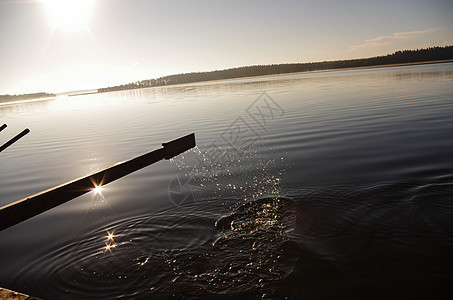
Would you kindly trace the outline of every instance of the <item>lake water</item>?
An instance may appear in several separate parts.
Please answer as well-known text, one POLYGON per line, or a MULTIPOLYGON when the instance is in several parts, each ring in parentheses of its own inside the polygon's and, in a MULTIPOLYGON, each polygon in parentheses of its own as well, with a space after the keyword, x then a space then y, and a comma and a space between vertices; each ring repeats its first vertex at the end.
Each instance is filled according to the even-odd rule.
POLYGON ((313 73, 213 82, 69 97, 0 106, 0 123, 9 125, 0 135, 0 145, 27 127, 32 131, 27 136, 0 154, 0 206, 158 148, 165 142, 195 132, 198 147, 169 161, 162 161, 105 186, 101 194, 91 192, 20 224, 0 232, 0 286, 23 292, 45 299, 251 298, 328 299, 452 299, 453 274, 453 63, 313 73))

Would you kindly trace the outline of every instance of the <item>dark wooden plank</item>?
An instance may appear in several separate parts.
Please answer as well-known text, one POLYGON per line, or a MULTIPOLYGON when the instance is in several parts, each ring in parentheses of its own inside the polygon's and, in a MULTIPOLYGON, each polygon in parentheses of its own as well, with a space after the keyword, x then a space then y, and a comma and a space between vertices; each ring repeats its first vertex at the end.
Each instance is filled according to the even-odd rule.
POLYGON ((10 146, 24 136, 30 132, 31 131, 27 128, 7 142, 4 145, 0 146, 0 152, 1 152, 10 146))
POLYGON ((195 146, 195 134, 189 135, 163 144, 163 148, 158 149, 145 154, 125 162, 118 163, 114 165, 91 174, 60 185, 4 206, 0 208, 0 231, 64 203, 88 192, 91 191, 98 186, 102 186, 163 159, 168 159, 192 148, 195 146))

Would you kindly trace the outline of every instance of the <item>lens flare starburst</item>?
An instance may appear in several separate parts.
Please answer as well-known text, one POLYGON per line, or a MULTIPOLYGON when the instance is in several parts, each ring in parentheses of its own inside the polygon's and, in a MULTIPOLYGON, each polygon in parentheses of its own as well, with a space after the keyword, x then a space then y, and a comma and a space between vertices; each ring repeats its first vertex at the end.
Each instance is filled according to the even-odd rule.
POLYGON ((94 194, 101 194, 102 192, 102 186, 98 185, 99 186, 94 186, 96 187, 92 190, 96 193, 94 194))
POLYGON ((104 253, 108 251, 111 252, 112 252, 112 249, 116 248, 117 245, 114 240, 115 234, 114 236, 114 231, 109 232, 108 230, 107 232, 107 241, 105 242, 104 253))

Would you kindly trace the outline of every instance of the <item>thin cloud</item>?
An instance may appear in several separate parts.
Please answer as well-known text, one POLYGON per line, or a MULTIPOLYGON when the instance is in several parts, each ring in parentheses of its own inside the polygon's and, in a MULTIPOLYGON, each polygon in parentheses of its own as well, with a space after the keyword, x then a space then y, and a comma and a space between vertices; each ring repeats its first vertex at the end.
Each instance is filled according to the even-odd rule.
POLYGON ((380 36, 367 40, 363 43, 359 45, 350 46, 350 50, 364 49, 371 48, 375 48, 379 47, 393 43, 397 41, 412 39, 418 36, 429 33, 434 32, 439 30, 439 28, 433 28, 429 29, 417 31, 403 32, 397 32, 392 34, 388 36, 380 36))

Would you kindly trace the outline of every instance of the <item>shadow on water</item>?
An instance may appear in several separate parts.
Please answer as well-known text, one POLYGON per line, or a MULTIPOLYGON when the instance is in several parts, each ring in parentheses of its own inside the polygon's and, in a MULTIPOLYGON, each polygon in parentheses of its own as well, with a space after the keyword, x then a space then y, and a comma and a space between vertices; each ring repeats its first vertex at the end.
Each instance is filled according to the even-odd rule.
POLYGON ((80 238, 78 242, 54 249, 22 270, 15 278, 30 284, 26 289, 42 292, 34 295, 46 298, 70 297, 76 299, 147 298, 194 298, 217 299, 243 298, 304 299, 378 299, 387 298, 424 299, 428 298, 445 299, 450 296, 453 240, 449 224, 453 213, 453 181, 451 177, 437 177, 433 182, 398 182, 362 187, 354 190, 344 187, 315 188, 291 191, 284 197, 261 198, 244 202, 237 199, 222 199, 222 203, 234 208, 226 213, 219 212, 219 200, 211 199, 174 208, 153 216, 143 216, 125 219, 96 230, 80 238))

